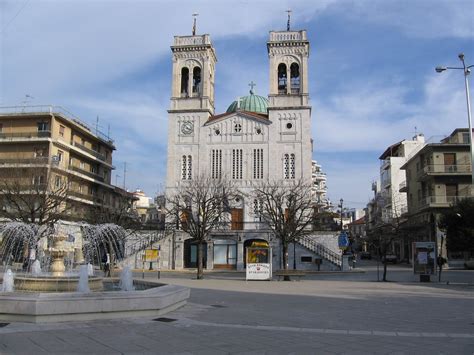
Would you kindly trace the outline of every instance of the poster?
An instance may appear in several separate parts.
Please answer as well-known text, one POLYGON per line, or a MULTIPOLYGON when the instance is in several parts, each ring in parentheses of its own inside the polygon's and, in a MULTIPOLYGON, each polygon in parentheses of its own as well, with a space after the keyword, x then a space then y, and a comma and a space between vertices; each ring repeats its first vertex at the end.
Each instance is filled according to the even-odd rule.
POLYGON ((267 247, 248 247, 246 251, 246 280, 271 280, 272 276, 271 251, 271 249, 267 247))
POLYGON ((432 275, 436 274, 436 242, 413 242, 413 268, 414 274, 428 275, 432 275))

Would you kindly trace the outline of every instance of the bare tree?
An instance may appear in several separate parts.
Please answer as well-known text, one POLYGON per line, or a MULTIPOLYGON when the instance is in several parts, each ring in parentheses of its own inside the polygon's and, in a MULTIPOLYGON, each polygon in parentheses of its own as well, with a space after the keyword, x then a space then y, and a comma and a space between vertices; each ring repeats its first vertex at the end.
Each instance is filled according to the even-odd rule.
POLYGON ((197 279, 203 279, 203 246, 213 230, 221 228, 228 215, 228 201, 236 195, 236 191, 232 183, 225 178, 213 179, 208 176, 202 175, 194 179, 184 181, 170 194, 166 198, 166 207, 167 223, 169 228, 180 229, 189 234, 189 236, 198 243, 197 258, 197 279))
MULTIPOLYGON (((268 182, 263 183, 255 188, 254 197, 261 205, 261 210, 262 218, 275 235, 281 241, 283 256, 283 269, 288 270, 288 249, 290 243, 296 243, 303 236, 312 233, 312 228, 314 209, 311 192, 311 185, 306 183, 301 180, 288 180, 268 182)), ((289 276, 285 276, 284 279, 289 281, 289 276)))
MULTIPOLYGON (((402 205, 401 201, 394 201, 390 209, 383 209, 383 214, 379 217, 381 217, 377 222, 377 224, 372 232, 368 234, 368 238, 369 244, 376 248, 379 260, 381 260, 383 265, 383 272, 382 281, 387 281, 387 268, 389 260, 387 256, 393 252, 393 245, 395 241, 402 239, 404 231, 402 228, 406 219, 403 217, 401 205, 402 205)), ((379 207, 385 205, 385 200, 383 197, 379 202, 379 207)))
POLYGON ((114 192, 103 192, 102 196, 97 201, 93 207, 88 209, 88 214, 86 219, 93 224, 113 223, 127 229, 139 229, 141 225, 138 214, 136 212, 133 208, 133 195, 125 190, 115 187, 114 192))
POLYGON ((32 223, 39 226, 46 225, 53 225, 66 212, 69 207, 66 201, 69 195, 71 179, 68 177, 45 167, 38 168, 22 168, 2 169, 0 172, 0 199, 2 202, 2 208, 0 211, 0 216, 9 220, 27 223, 32 223))

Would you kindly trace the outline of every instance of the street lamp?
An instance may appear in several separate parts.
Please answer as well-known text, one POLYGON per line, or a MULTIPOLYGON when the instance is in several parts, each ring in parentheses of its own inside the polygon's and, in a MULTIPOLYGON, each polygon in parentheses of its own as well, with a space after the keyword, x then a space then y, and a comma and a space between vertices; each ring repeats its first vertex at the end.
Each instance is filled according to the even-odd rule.
POLYGON ((341 232, 343 229, 343 214, 342 216, 343 210, 343 200, 341 197, 340 202, 340 212, 341 228, 341 232))
POLYGON ((437 73, 441 73, 447 70, 455 69, 458 70, 463 70, 464 74, 465 82, 465 86, 467 106, 469 133, 470 152, 471 158, 471 166, 472 184, 474 184, 474 159, 472 135, 471 115, 470 100, 469 89, 468 76, 471 72, 470 67, 471 69, 474 65, 466 66, 463 53, 460 53, 458 56, 462 63, 464 67, 449 67, 439 66, 435 68, 437 73))

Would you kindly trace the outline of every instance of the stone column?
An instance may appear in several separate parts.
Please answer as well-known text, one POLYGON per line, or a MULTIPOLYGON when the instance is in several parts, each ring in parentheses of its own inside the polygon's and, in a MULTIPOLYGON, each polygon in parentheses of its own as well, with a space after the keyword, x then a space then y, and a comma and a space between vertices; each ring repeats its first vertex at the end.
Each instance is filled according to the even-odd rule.
POLYGON ((213 263, 214 255, 213 249, 214 245, 213 241, 208 241, 207 244, 207 262, 206 269, 208 270, 212 270, 214 266, 214 261, 213 263))
POLYGON ((176 239, 175 246, 175 269, 178 270, 182 270, 184 267, 183 261, 184 255, 184 242, 181 237, 177 237, 176 239))
POLYGON ((237 270, 241 271, 244 270, 244 242, 240 241, 238 241, 237 246, 237 270))

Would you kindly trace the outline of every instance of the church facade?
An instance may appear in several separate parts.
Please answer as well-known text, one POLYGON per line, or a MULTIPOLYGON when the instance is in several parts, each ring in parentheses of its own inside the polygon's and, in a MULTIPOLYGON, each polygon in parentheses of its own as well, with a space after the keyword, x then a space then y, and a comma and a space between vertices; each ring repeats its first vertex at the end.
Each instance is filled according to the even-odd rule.
MULTIPOLYGON (((267 45, 269 61, 269 88, 268 97, 258 96, 251 90, 249 95, 233 101, 225 113, 215 113, 215 92, 214 88, 217 56, 209 35, 175 36, 172 51, 173 68, 172 79, 172 92, 169 116, 167 177, 166 184, 167 194, 171 194, 182 183, 204 175, 214 178, 225 177, 232 180, 243 195, 231 202, 231 225, 228 231, 216 231, 206 243, 206 268, 222 268, 242 270, 245 266, 245 247, 256 241, 269 244, 273 247, 274 265, 279 268, 278 241, 274 240, 268 231, 259 228, 258 201, 249 199, 253 186, 264 181, 278 181, 302 179, 311 183, 312 169, 311 107, 309 103, 308 60, 310 46, 305 30, 297 31, 271 31, 267 45)), ((176 234, 175 269, 196 267, 196 246, 186 233, 176 234)), ((299 252, 305 254, 305 248, 301 245, 299 252)))

